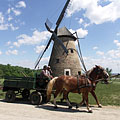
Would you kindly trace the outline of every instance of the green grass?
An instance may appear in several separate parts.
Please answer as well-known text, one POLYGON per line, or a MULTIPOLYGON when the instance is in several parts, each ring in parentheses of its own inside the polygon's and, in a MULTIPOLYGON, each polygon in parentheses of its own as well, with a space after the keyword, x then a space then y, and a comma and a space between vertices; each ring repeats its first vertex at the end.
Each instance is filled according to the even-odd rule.
MULTIPOLYGON (((0 99, 3 99, 5 97, 5 93, 2 92, 2 90, 0 90, 0 99)), ((3 84, 4 79, 0 79, 0 86, 4 85, 3 84)))
POLYGON ((0 85, 4 84, 3 83, 4 79, 1 79, 0 77, 0 85))
POLYGON ((5 97, 5 93, 2 92, 2 90, 0 90, 0 99, 4 99, 5 97))

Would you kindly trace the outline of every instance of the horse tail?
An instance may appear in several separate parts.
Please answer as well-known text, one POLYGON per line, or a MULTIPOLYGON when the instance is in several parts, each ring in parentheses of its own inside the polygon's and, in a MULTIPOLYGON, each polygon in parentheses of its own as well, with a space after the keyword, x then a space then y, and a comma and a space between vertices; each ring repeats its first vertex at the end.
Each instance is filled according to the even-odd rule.
POLYGON ((51 80, 50 81, 48 84, 47 89, 47 101, 49 101, 51 97, 52 90, 57 78, 59 77, 56 77, 51 80))

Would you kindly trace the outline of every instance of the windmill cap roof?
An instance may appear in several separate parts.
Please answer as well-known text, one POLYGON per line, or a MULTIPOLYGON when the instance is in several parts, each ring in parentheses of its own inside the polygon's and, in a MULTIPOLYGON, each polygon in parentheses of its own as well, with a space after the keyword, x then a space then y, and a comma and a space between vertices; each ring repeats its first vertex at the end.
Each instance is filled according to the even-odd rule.
POLYGON ((73 38, 76 39, 76 37, 65 27, 61 27, 63 28, 59 28, 57 31, 57 36, 68 36, 73 38))

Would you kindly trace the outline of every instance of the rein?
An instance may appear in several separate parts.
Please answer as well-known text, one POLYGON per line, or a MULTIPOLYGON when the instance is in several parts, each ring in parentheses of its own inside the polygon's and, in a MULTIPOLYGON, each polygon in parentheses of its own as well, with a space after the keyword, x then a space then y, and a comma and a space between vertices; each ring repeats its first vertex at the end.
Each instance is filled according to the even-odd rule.
MULTIPOLYGON (((119 76, 120 74, 116 74, 118 75, 114 75, 107 78, 108 79, 115 77, 119 76)), ((104 79, 98 79, 94 81, 100 82, 98 81, 104 81, 104 79)), ((108 81, 109 81, 110 80, 108 80, 108 81)))
MULTIPOLYGON (((77 77, 77 88, 79 95, 80 93, 80 89, 82 88, 91 87, 95 87, 95 84, 91 83, 90 85, 88 82, 88 81, 87 79, 85 85, 80 85, 79 82, 79 74, 77 77)), ((87 75, 86 78, 88 78, 89 79, 87 75)), ((75 88, 73 91, 76 90, 75 88)))

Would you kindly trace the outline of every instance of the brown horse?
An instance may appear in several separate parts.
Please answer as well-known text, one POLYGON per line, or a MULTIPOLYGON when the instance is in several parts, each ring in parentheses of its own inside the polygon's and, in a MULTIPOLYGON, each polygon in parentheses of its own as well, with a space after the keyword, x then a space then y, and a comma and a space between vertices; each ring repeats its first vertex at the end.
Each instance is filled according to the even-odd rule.
MULTIPOLYGON (((96 102, 99 108, 100 107, 101 109, 102 106, 99 102, 95 93, 96 86, 100 79, 102 80, 103 76, 101 76, 101 74, 104 70, 104 72, 106 71, 102 68, 103 67, 97 66, 87 72, 86 75, 87 73, 88 78, 95 81, 95 85, 90 92, 96 101, 96 102), (94 72, 90 72, 94 69, 95 69, 94 72)), ((63 91, 60 93, 63 93, 63 99, 62 97, 61 102, 65 99, 67 98, 65 97, 67 97, 69 101, 68 94, 69 94, 64 88, 63 91)), ((80 104, 81 105, 85 104, 84 98, 80 104)), ((106 80, 104 80, 105 84, 108 84, 108 81, 106 80)))
POLYGON ((96 79, 92 79, 92 76, 91 79, 90 79, 84 75, 80 76, 79 77, 79 78, 71 76, 61 76, 57 78, 53 78, 48 84, 47 91, 47 99, 49 102, 51 95, 51 94, 53 87, 55 88, 54 101, 55 108, 57 108, 56 99, 56 98, 60 92, 64 89, 66 90, 66 98, 65 98, 67 103, 68 103, 70 109, 72 106, 69 101, 67 96, 68 96, 69 91, 70 92, 75 93, 82 93, 83 99, 86 103, 86 104, 88 111, 88 112, 92 112, 91 108, 89 107, 88 100, 88 93, 94 89, 96 81, 100 78, 101 78, 101 77, 106 79, 107 77, 108 79, 108 74, 102 67, 98 66, 97 66, 95 67, 91 70, 89 74, 90 74, 90 77, 93 73, 94 74, 96 75, 96 79))

